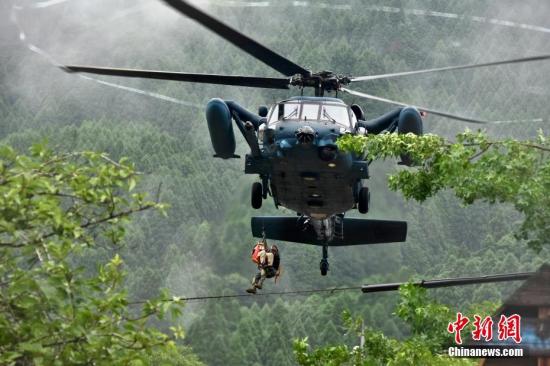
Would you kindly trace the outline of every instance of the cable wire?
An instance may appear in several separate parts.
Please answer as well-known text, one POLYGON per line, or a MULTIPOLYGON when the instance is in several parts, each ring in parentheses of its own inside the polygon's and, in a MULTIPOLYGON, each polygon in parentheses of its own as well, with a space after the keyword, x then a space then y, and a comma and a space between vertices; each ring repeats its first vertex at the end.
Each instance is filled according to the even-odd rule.
MULTIPOLYGON (((339 287, 320 289, 286 291, 251 294, 216 295, 189 297, 176 297, 166 301, 196 301, 216 299, 239 298, 260 296, 287 295, 307 295, 315 293, 327 293, 332 294, 336 292, 354 290, 360 290, 364 293, 368 293, 384 291, 393 291, 398 290, 401 286, 406 284, 406 282, 398 282, 400 283, 379 284, 359 286, 339 287)), ((517 273, 510 273, 478 276, 474 277, 461 277, 425 280, 414 282, 412 284, 420 287, 431 288, 458 286, 488 283, 516 281, 524 281, 534 276, 538 272, 521 272, 517 273)), ((145 303, 149 300, 134 301, 132 305, 145 303)))
MULTIPOLYGON (((201 301, 217 299, 246 298, 262 297, 273 296, 296 295, 296 296, 313 294, 316 293, 329 293, 329 295, 333 294, 336 292, 348 291, 353 290, 361 290, 362 286, 353 286, 351 287, 340 287, 320 289, 303 290, 289 291, 271 292, 251 294, 243 294, 221 295, 200 296, 188 297, 176 297, 167 301, 175 301, 175 299, 182 301, 201 301)), ((133 305, 145 303, 150 300, 140 300, 129 303, 133 305)))

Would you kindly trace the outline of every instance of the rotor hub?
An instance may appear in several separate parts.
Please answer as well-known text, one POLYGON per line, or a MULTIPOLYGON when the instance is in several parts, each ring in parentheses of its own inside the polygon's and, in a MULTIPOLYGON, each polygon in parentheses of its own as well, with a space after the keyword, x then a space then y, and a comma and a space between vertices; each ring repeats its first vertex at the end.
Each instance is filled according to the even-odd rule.
POLYGON ((325 71, 320 72, 307 75, 298 74, 292 77, 290 81, 290 85, 297 86, 301 88, 311 87, 315 89, 315 96, 322 96, 325 91, 330 92, 340 90, 341 87, 350 83, 351 81, 350 77, 342 75, 337 75, 330 71, 325 71))

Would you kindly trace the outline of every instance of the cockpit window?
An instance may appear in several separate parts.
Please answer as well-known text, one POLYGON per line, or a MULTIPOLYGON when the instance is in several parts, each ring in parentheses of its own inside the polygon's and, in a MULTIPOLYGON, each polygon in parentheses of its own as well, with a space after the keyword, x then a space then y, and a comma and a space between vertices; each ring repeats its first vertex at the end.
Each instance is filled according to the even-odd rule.
POLYGON ((302 104, 301 120, 307 121, 308 120, 318 120, 319 108, 319 104, 302 104))
POLYGON ((338 122, 328 113, 327 108, 323 107, 322 110, 322 119, 324 120, 328 120, 334 123, 338 122))
POLYGON ((339 124, 349 128, 350 123, 348 110, 345 106, 329 105, 323 105, 321 111, 321 120, 339 124))
POLYGON ((279 118, 279 120, 287 120, 292 119, 297 120, 299 117, 299 109, 300 105, 296 103, 284 103, 286 104, 281 104, 280 103, 278 112, 279 118))
POLYGON ((269 114, 268 123, 274 123, 278 121, 295 121, 299 120, 304 121, 319 121, 328 124, 337 124, 347 129, 350 129, 350 110, 347 106, 340 104, 320 102, 315 103, 309 101, 299 102, 292 101, 288 102, 283 102, 273 106, 269 114))

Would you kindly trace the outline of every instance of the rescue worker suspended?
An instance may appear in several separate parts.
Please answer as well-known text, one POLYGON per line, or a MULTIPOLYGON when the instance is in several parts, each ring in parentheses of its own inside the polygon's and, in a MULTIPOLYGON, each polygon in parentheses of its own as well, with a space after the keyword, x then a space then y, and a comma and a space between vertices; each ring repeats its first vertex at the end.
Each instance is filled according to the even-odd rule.
POLYGON ((265 278, 275 278, 275 284, 281 273, 280 256, 277 245, 272 245, 270 249, 265 239, 260 240, 262 241, 257 242, 252 251, 251 256, 252 261, 257 264, 259 271, 253 279, 251 287, 246 290, 249 293, 255 294, 258 289, 262 289, 265 278))

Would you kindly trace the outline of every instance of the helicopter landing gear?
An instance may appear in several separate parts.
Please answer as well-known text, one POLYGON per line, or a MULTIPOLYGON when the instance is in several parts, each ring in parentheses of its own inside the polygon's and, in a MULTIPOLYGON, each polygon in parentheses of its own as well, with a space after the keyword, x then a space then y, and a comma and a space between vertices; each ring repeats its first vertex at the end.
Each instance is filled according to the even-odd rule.
POLYGON ((321 274, 322 276, 326 276, 329 269, 328 256, 328 247, 325 243, 325 245, 323 245, 323 257, 320 262, 320 268, 321 274))
POLYGON ((251 204, 254 209, 258 209, 262 207, 263 191, 262 184, 259 182, 254 182, 252 186, 251 195, 251 204))
POLYGON ((363 187, 359 190, 358 201, 358 211, 363 214, 365 214, 369 211, 370 197, 370 193, 368 187, 363 187))

